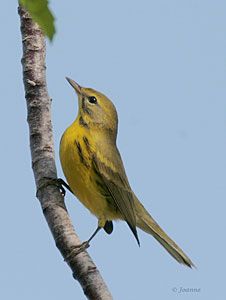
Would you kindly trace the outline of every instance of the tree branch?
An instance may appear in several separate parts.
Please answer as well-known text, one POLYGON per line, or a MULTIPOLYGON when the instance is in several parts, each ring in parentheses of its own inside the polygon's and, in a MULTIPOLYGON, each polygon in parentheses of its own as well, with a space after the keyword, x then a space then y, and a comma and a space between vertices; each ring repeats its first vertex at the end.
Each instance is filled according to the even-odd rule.
MULTIPOLYGON (((27 118, 30 134, 30 144, 32 164, 37 190, 40 185, 44 177, 57 178, 54 156, 53 136, 51 120, 51 100, 48 95, 46 81, 45 52, 45 39, 42 32, 36 23, 32 21, 31 17, 25 9, 19 6, 18 10, 20 17, 23 48, 23 56, 22 60, 23 72, 23 76, 28 115, 27 118)), ((97 268, 92 260, 86 251, 80 253, 74 256, 72 250, 81 243, 75 232, 65 206, 63 197, 57 187, 50 185, 38 190, 37 196, 40 202, 45 217, 54 238, 57 247, 73 272, 73 277, 78 280, 82 287, 84 292, 88 299, 113 299, 97 268)))

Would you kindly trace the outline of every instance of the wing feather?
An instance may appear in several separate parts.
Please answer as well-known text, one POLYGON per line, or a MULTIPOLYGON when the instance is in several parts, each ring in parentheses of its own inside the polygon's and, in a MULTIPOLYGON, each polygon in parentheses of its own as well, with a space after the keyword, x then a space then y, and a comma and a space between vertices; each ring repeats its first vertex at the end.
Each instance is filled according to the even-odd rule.
POLYGON ((114 169, 108 164, 105 158, 105 162, 101 161, 95 154, 93 157, 93 165, 95 172, 98 176, 101 181, 101 185, 104 186, 105 191, 112 200, 116 207, 117 207, 132 231, 138 243, 140 245, 136 228, 136 220, 135 211, 134 198, 133 193, 128 182, 120 155, 117 152, 117 165, 114 164, 114 169))

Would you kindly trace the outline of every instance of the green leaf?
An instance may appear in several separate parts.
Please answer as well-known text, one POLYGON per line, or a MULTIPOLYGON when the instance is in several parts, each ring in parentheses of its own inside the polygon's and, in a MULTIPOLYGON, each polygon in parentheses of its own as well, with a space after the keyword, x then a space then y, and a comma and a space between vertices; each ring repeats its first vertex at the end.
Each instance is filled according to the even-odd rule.
POLYGON ((38 23, 38 24, 46 36, 52 41, 53 37, 55 33, 54 17, 49 8, 48 7, 48 0, 19 0, 20 4, 29 12, 33 20, 38 23))

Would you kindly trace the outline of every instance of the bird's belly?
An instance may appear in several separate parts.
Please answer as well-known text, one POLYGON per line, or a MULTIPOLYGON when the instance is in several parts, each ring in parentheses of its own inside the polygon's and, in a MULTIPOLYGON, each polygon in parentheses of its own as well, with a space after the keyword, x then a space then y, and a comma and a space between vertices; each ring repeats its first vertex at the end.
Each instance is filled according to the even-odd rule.
POLYGON ((100 192, 94 179, 92 168, 92 164, 88 156, 83 151, 80 155, 76 147, 75 143, 65 143, 62 139, 60 150, 60 157, 63 171, 68 183, 74 194, 80 201, 84 205, 98 218, 104 218, 107 220, 111 220, 120 218, 118 212, 110 207, 108 202, 104 196, 100 192))

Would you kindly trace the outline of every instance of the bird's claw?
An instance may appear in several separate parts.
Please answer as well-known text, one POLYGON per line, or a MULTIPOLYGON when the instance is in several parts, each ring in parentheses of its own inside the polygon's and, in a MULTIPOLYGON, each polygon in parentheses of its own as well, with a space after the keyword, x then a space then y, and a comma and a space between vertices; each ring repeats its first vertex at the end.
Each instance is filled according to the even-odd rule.
POLYGON ((59 188, 62 195, 64 197, 66 193, 65 187, 72 193, 73 193, 71 189, 67 183, 64 180, 60 178, 56 178, 42 177, 41 182, 37 190, 36 195, 37 196, 39 190, 44 188, 50 185, 53 185, 59 188))
POLYGON ((86 241, 81 244, 73 247, 71 251, 64 259, 64 261, 68 261, 67 262, 71 260, 71 259, 87 249, 90 246, 88 241, 86 241))

